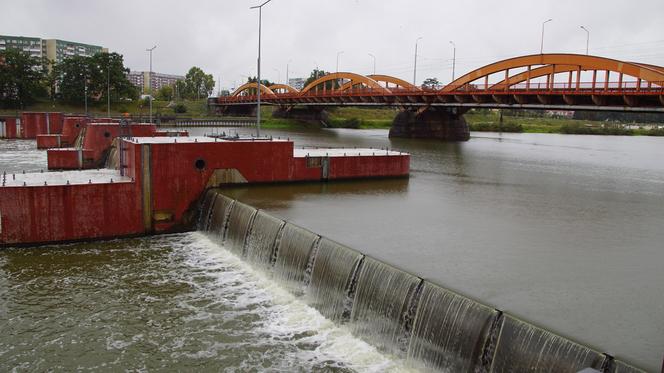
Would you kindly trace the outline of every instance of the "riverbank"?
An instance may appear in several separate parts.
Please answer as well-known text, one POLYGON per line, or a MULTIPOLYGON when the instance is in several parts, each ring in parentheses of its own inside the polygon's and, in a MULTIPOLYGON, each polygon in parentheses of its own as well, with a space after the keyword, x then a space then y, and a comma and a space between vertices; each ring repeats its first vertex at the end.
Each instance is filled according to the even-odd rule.
MULTIPOLYGON (((568 118, 528 115, 501 114, 498 110, 472 110, 463 115, 472 131, 477 132, 540 133, 607 135, 631 136, 635 135, 654 136, 664 136, 664 128, 651 129, 652 123, 641 124, 572 119, 568 118)), ((328 109, 329 118, 326 123, 272 117, 273 106, 265 105, 261 110, 263 127, 273 129, 308 128, 318 128, 326 126, 332 128, 371 129, 389 129, 399 109, 395 108, 376 108, 340 107, 328 109)), ((208 114, 206 99, 201 100, 170 102, 157 100, 153 101, 153 117, 216 119, 220 117, 208 114), (176 105, 180 112, 176 113, 176 105)), ((149 114, 149 106, 143 101, 111 104, 110 116, 120 116, 127 113, 135 118, 147 118, 149 114)), ((83 106, 57 102, 45 101, 35 103, 24 110, 29 111, 59 111, 67 113, 80 113, 85 111, 83 106)), ((95 116, 107 116, 106 106, 96 102, 88 107, 88 112, 95 116)), ((15 115, 17 110, 0 110, 0 115, 15 115)))

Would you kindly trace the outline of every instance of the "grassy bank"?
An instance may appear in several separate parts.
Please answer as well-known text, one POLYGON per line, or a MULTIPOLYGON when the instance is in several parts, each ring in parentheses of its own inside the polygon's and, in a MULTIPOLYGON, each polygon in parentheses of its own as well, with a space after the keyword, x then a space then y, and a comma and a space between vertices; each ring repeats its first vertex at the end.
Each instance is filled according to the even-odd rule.
MULTIPOLYGON (((503 115, 501 119, 500 111, 482 110, 472 110, 463 115, 472 131, 484 132, 549 133, 607 135, 633 135, 664 136, 664 129, 627 129, 621 124, 596 121, 534 116, 523 116, 503 115)), ((388 129, 398 112, 398 108, 376 108, 339 107, 328 109, 328 126, 334 128, 373 129, 388 129)), ((175 113, 174 108, 166 101, 153 100, 153 115, 157 117, 162 116, 192 118, 217 118, 208 115, 206 99, 191 101, 182 101, 177 103, 185 106, 187 112, 175 113)), ((261 108, 263 128, 276 129, 303 128, 319 128, 323 124, 315 122, 272 117, 273 106, 266 105, 261 108)), ((143 101, 111 104, 111 116, 117 116, 128 113, 135 117, 146 118, 149 114, 149 106, 143 101)), ((67 113, 84 113, 84 106, 48 101, 33 103, 26 111, 59 111, 67 113)), ((106 105, 92 102, 87 110, 93 115, 100 116, 106 115, 106 105)), ((0 114, 14 115, 17 110, 0 110, 0 114)))

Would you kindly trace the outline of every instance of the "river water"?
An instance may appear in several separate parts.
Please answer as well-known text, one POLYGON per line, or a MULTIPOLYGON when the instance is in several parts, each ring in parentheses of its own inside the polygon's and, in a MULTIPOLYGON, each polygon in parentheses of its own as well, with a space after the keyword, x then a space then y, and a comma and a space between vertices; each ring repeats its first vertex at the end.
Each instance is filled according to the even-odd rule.
MULTIPOLYGON (((433 282, 653 371, 660 370, 664 340, 664 177, 664 138, 474 133, 470 142, 446 144, 435 141, 388 139, 384 130, 266 131, 269 135, 293 138, 298 145, 394 148, 412 153, 410 179, 242 187, 225 190, 226 194, 433 282)), ((403 370, 402 362, 376 352, 373 348, 333 324, 198 232, 149 238, 32 249, 11 249, 0 252, 0 329, 11 331, 0 336, 0 369, 18 366, 30 370, 89 368, 228 368, 238 370, 287 369, 292 365, 305 370, 330 369, 366 371, 403 370)), ((0 168, 14 171, 45 168, 45 157, 24 142, 0 142, 0 168)), ((191 134, 211 133, 213 129, 190 129, 191 134)))

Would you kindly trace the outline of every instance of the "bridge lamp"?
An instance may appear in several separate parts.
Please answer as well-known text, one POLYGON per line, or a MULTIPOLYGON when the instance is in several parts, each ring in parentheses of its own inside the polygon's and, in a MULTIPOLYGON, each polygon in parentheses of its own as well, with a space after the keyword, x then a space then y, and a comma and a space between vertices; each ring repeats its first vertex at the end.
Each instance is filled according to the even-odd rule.
POLYGON ((579 27, 585 31, 587 35, 586 42, 586 55, 590 54, 589 53, 589 35, 590 33, 588 29, 582 25, 582 26, 579 27))
POLYGON ((544 36, 544 30, 545 24, 552 21, 554 19, 548 19, 542 23, 541 40, 541 47, 540 54, 543 54, 544 36))
POLYGON ((337 51, 336 60, 336 71, 338 74, 339 70, 339 59, 340 55, 344 53, 344 51, 339 51, 338 53, 337 51))
POLYGON ((413 85, 416 85, 416 78, 417 60, 417 54, 418 44, 419 40, 423 39, 423 37, 419 37, 416 39, 415 46, 414 64, 414 68, 413 85))
POLYGON ((272 0, 268 0, 257 6, 250 7, 250 9, 259 9, 259 23, 258 32, 259 36, 258 41, 258 48, 257 71, 257 137, 260 137, 260 135, 261 107, 260 95, 261 91, 260 89, 261 81, 261 45, 262 11, 262 7, 269 3, 272 0))
POLYGON ((285 82, 288 86, 289 84, 289 65, 292 61, 292 59, 291 59, 287 62, 286 69, 286 80, 285 82))
POLYGON ((377 74, 376 73, 376 59, 375 55, 371 54, 373 53, 368 53, 369 56, 372 57, 373 61, 373 75, 377 74))
POLYGON ((456 80, 455 79, 455 68, 456 50, 456 46, 454 42, 453 41, 449 41, 449 42, 453 47, 453 57, 452 76, 452 81, 456 80))

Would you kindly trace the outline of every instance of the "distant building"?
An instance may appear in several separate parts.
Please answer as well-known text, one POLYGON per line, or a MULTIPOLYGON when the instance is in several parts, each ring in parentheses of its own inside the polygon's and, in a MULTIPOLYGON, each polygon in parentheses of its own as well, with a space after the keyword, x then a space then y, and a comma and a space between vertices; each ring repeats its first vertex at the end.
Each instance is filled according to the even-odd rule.
POLYGON ((136 86, 140 88, 143 93, 150 92, 150 80, 151 80, 152 91, 156 91, 165 86, 174 86, 178 80, 184 80, 185 76, 167 74, 152 72, 152 79, 150 79, 150 72, 148 71, 131 71, 127 76, 129 81, 136 86))
POLYGON ((9 49, 18 49, 30 54, 33 58, 34 57, 40 58, 45 55, 45 46, 42 42, 42 39, 30 37, 14 36, 0 35, 0 52, 9 49))
POLYGON ((289 85, 299 90, 301 90, 304 88, 304 84, 306 80, 303 78, 290 78, 288 82, 289 85))
POLYGON ((108 49, 100 46, 93 45, 56 39, 44 39, 31 37, 0 35, 0 51, 11 49, 18 49, 28 53, 33 57, 41 58, 44 57, 50 61, 49 69, 53 62, 58 63, 62 62, 66 58, 72 56, 84 56, 89 57, 99 53, 108 53, 108 49))

